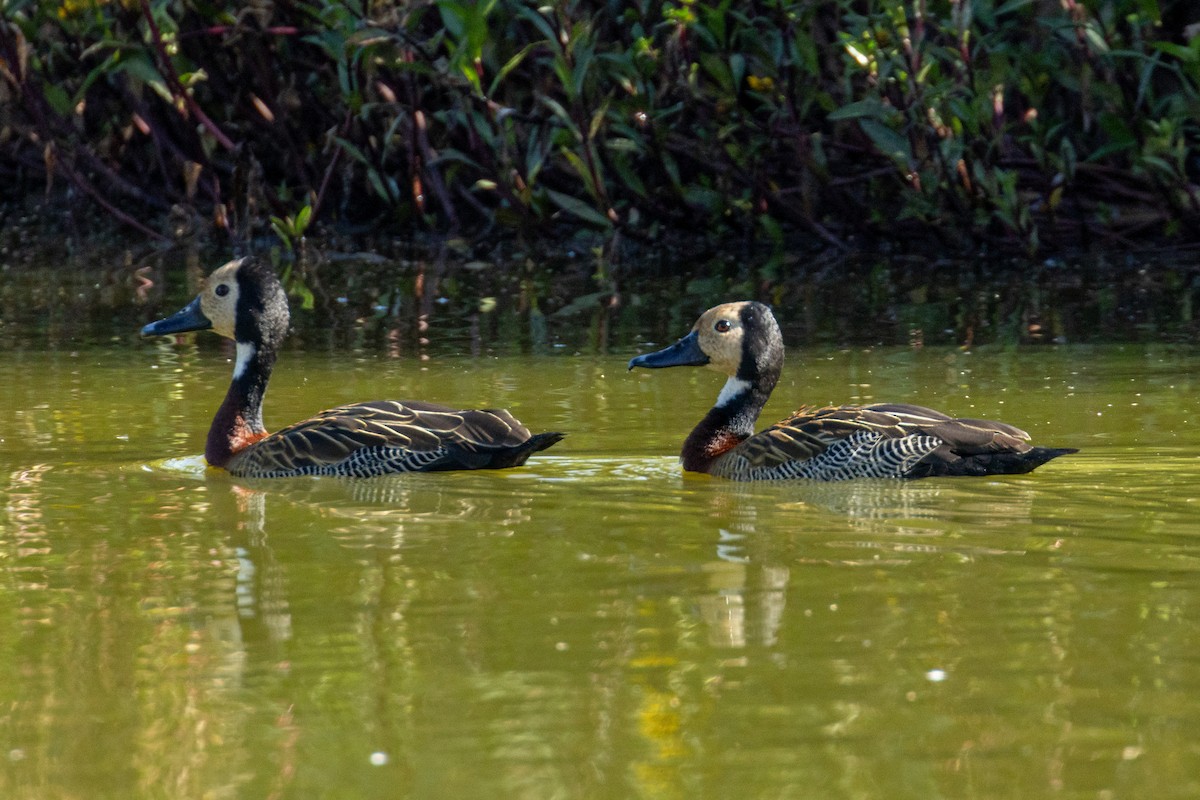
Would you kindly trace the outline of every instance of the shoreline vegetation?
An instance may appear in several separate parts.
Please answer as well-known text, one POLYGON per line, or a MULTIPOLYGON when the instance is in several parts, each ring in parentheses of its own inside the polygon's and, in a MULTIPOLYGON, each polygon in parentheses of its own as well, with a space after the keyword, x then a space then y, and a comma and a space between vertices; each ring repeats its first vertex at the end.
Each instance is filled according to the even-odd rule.
POLYGON ((238 244, 272 233, 287 247, 314 225, 347 233, 385 235, 444 234, 476 240, 554 238, 563 226, 589 228, 610 248, 677 235, 756 243, 776 262, 796 243, 840 253, 878 248, 1048 255, 1195 240, 1200 229, 1197 147, 1200 130, 1200 15, 1187 0, 1012 0, 997 4, 954 0, 809 0, 805 2, 554 2, 538 7, 519 0, 302 4, 289 2, 215 6, 168 0, 12 1, 0 23, 0 173, 4 200, 64 193, 150 240, 169 240, 185 230, 238 244))
POLYGON ((186 253, 218 253, 207 269, 234 253, 268 253, 303 307, 321 309, 323 295, 345 297, 361 319, 377 307, 427 309, 433 294, 487 304, 497 295, 526 317, 585 315, 604 330, 653 303, 663 329, 736 292, 794 309, 804 331, 831 341, 1074 341, 1154 335, 1193 340, 1200 278, 1192 256, 1200 242, 1200 15, 1187 0, 944 0, 811 0, 807 2, 458 2, 202 5, 172 0, 12 1, 0 21, 0 259, 5 272, 33 262, 100 271, 99 293, 135 317, 147 296, 144 280, 186 253), (836 322, 850 311, 862 334, 836 322))

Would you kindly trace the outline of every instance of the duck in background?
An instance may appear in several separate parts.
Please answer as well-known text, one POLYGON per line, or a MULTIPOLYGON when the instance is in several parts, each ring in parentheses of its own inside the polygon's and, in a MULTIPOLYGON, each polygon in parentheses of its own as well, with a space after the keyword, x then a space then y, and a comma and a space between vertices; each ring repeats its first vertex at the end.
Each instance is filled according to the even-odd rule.
POLYGON ((683 469, 741 481, 786 479, 841 480, 860 478, 920 478, 936 476, 974 476, 1027 473, 1052 459, 1078 450, 1030 446, 1027 432, 1006 423, 952 417, 932 409, 906 404, 843 405, 818 408, 802 407, 786 419, 756 434, 754 426, 781 374, 785 348, 777 321, 768 306, 751 300, 718 305, 703 313, 689 334, 667 348, 631 359, 629 369, 705 365, 729 376, 713 407, 685 440, 681 454, 683 469))
POLYGON ((210 329, 236 343, 236 359, 230 387, 214 418, 207 437, 205 456, 209 464, 241 477, 284 477, 314 475, 365 477, 404 472, 507 468, 522 465, 531 454, 545 449, 564 438, 559 432, 533 434, 505 409, 461 410, 425 402, 373 401, 339 406, 270 434, 262 423, 262 402, 272 370, 290 321, 286 294, 273 270, 255 257, 234 260, 216 269, 206 280, 195 300, 172 316, 146 325, 140 334, 149 336, 210 329))

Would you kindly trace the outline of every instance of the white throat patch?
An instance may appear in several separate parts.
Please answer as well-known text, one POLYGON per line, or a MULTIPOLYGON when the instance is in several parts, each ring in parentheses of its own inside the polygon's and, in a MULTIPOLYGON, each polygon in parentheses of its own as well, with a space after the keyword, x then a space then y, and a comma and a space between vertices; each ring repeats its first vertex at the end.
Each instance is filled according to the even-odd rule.
POLYGON ((722 407, 727 405, 739 396, 749 391, 751 387, 751 383, 731 375, 723 387, 719 395, 715 404, 716 407, 722 407))
POLYGON ((245 342, 236 342, 236 358, 233 376, 235 379, 242 376, 256 352, 256 348, 254 344, 245 342))

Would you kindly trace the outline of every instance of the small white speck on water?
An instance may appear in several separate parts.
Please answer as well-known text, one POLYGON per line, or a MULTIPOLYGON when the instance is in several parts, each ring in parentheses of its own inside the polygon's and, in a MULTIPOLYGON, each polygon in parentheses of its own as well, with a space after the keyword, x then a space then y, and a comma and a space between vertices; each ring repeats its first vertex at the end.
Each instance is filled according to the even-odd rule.
POLYGON ((371 765, 376 766, 381 766, 386 765, 389 761, 389 756, 385 753, 380 751, 372 752, 369 758, 371 765))

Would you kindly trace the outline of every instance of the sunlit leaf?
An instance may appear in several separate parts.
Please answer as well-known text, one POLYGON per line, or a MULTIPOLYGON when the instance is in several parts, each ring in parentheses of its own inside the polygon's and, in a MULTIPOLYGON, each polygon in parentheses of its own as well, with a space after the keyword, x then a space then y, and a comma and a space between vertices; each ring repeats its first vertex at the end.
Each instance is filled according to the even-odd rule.
POLYGON ((306 204, 297 214, 295 219, 294 228, 297 234, 302 236, 308 227, 312 213, 312 207, 306 204))
POLYGON ((116 71, 123 71, 148 86, 157 94, 169 103, 174 103, 174 97, 168 88, 164 79, 155 65, 143 54, 135 54, 121 60, 119 66, 116 71))
POLYGON ((1155 41, 1150 44, 1153 49, 1171 56, 1185 63, 1191 64, 1200 62, 1200 52, 1195 47, 1180 45, 1167 41, 1155 41))
POLYGON ((490 96, 495 94, 498 88, 510 72, 517 68, 523 62, 530 52, 534 50, 538 43, 529 43, 513 56, 498 70, 489 87, 488 94, 490 96))
POLYGON ((590 195, 594 198, 598 199, 599 195, 594 175, 588 165, 580 155, 568 149, 563 149, 562 155, 572 166, 590 195))

